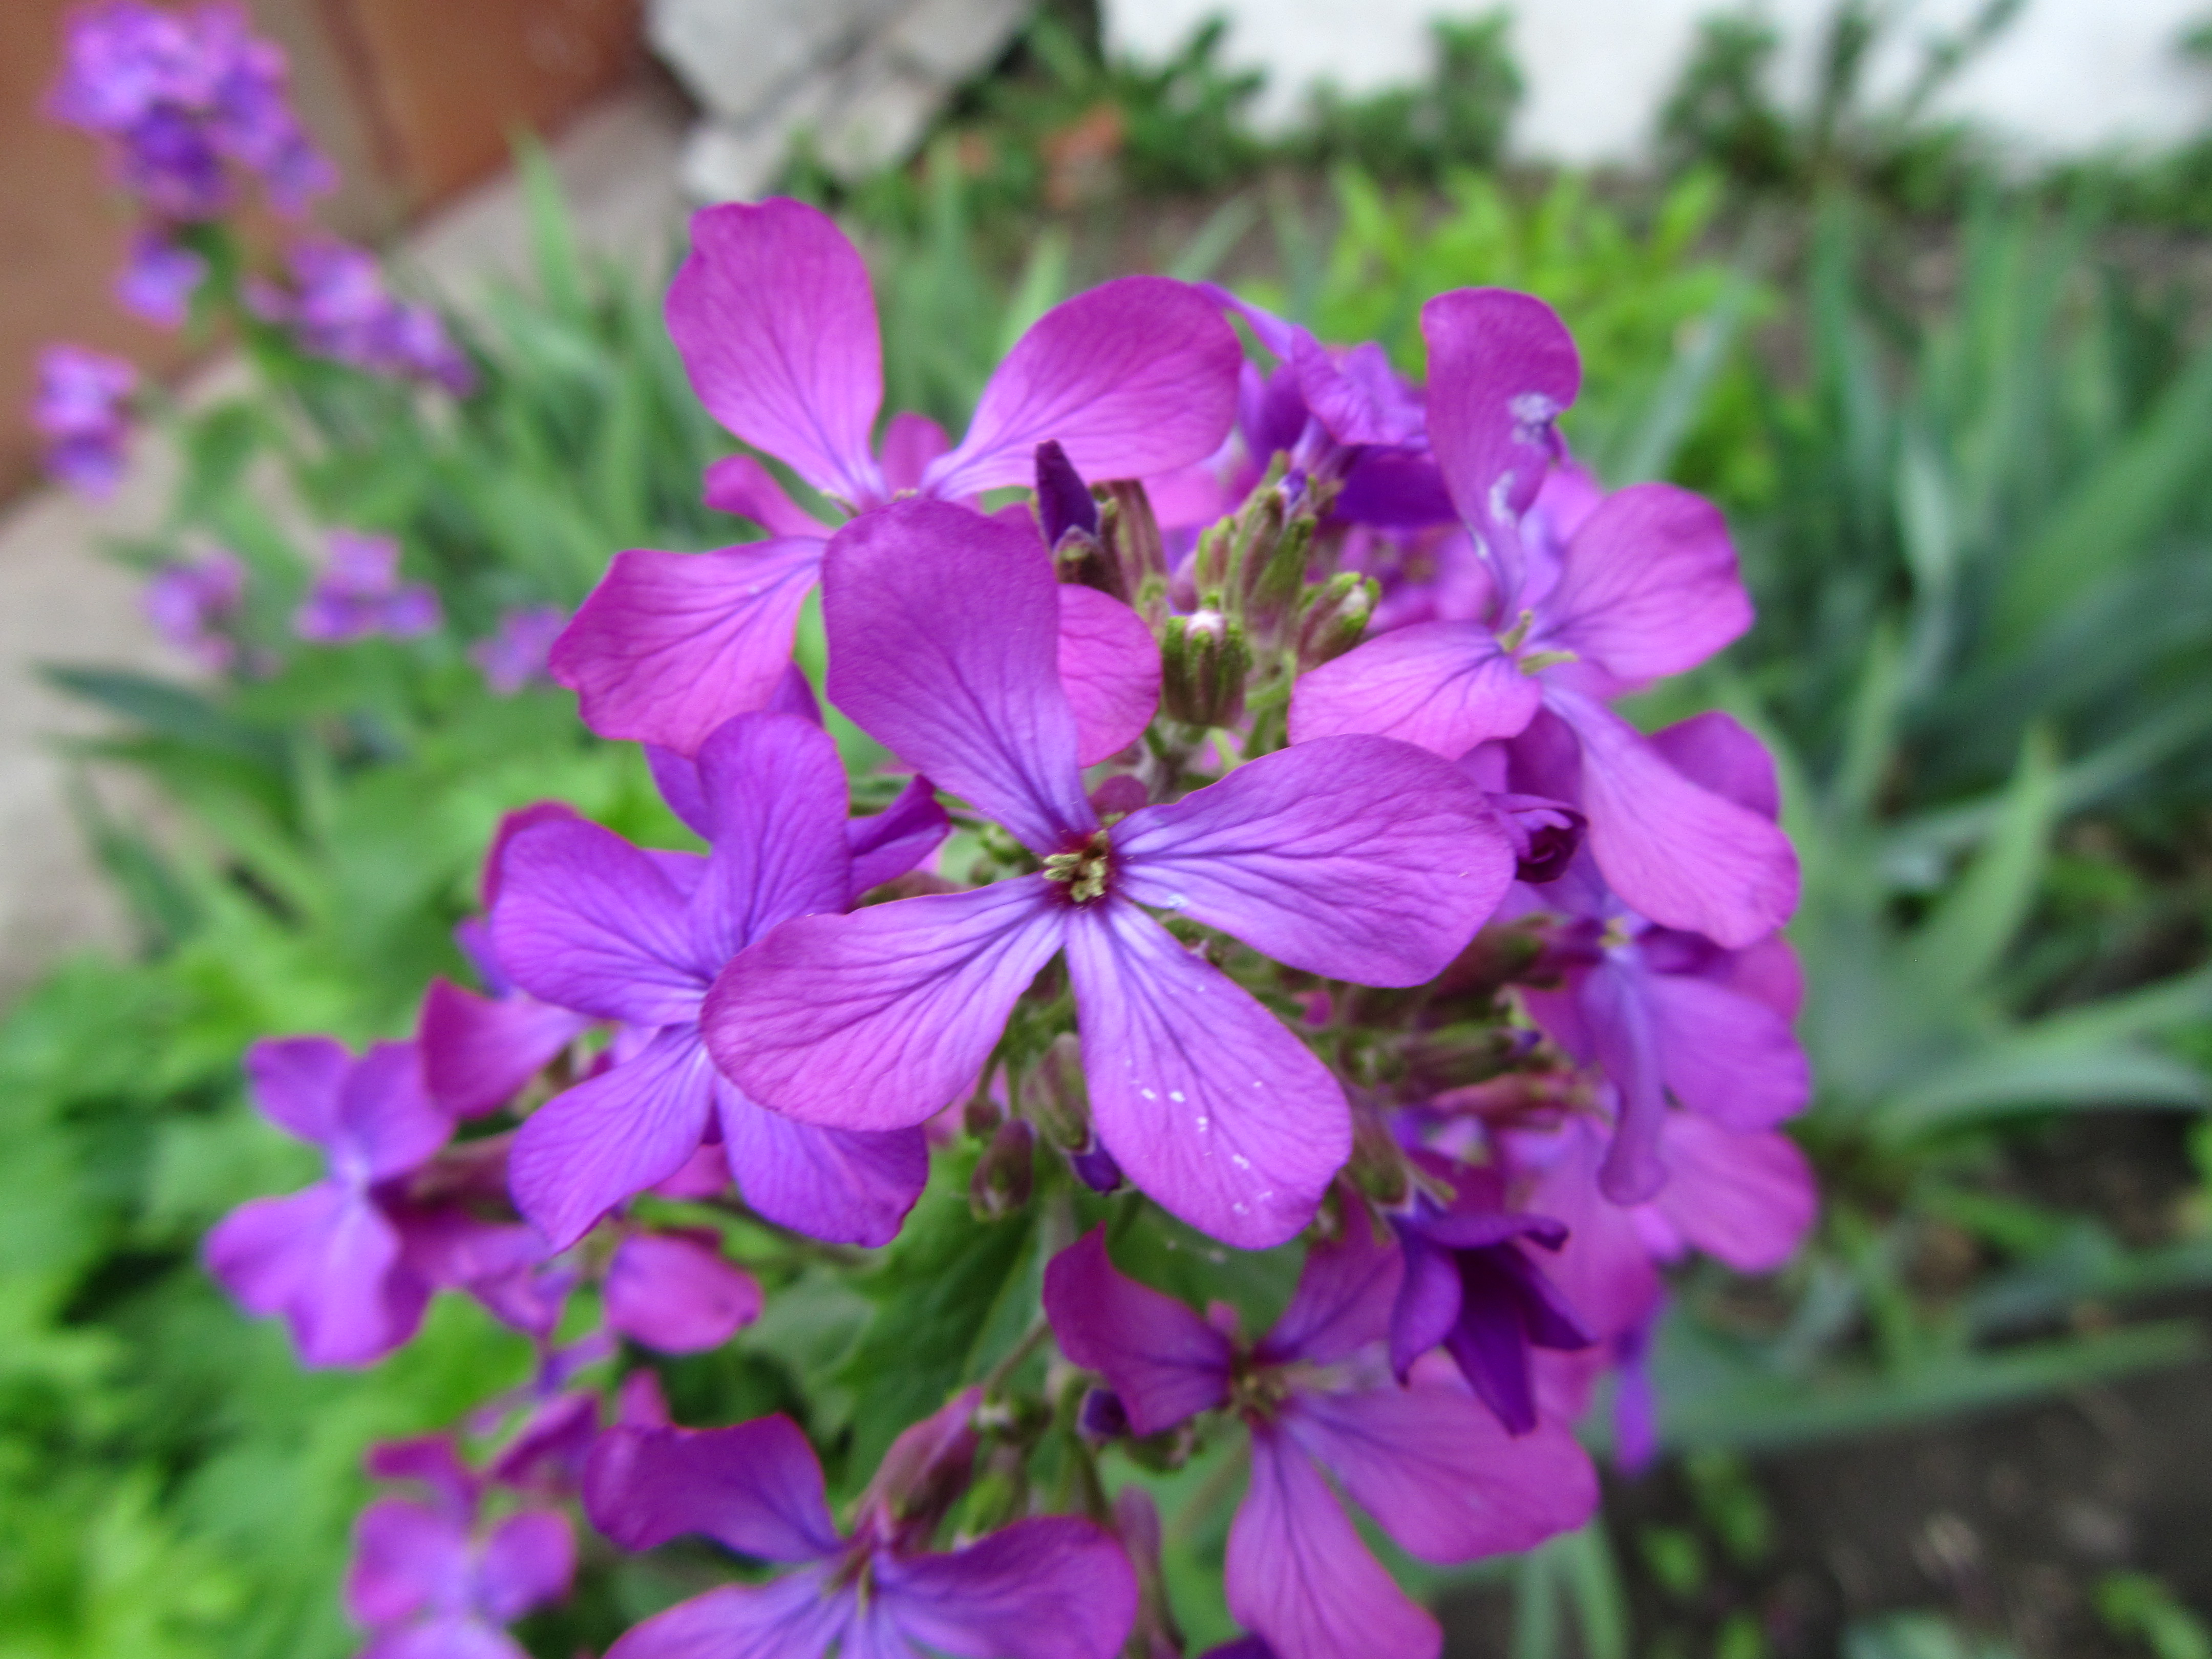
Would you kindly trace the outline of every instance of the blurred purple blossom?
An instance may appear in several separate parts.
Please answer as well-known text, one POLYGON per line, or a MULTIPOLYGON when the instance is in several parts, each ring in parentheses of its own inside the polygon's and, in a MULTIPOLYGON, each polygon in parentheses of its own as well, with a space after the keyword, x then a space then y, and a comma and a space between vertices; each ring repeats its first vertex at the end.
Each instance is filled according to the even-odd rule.
POLYGON ((263 320, 289 327, 301 350, 379 375, 438 385, 456 396, 466 395, 476 385, 475 368, 453 342, 437 313, 428 306, 407 304, 391 295, 377 258, 367 250, 329 238, 316 237, 294 244, 286 255, 293 285, 288 289, 258 280, 248 285, 248 305, 263 320))
POLYGON ((495 633, 470 647, 469 655, 483 672, 490 689, 500 696, 512 696, 546 675, 549 654, 554 641, 568 625, 569 614, 556 605, 535 605, 513 609, 501 614, 495 633))
POLYGON ((119 482, 125 465, 124 445, 130 429, 125 404, 137 385, 137 372, 130 362, 67 343, 46 347, 39 359, 39 385, 32 409, 33 425, 46 441, 43 462, 51 477, 93 500, 106 498, 119 482))
POLYGON ((209 272, 208 262, 203 256, 173 240, 159 228, 148 228, 135 237, 130 260, 116 280, 116 298, 127 310, 155 325, 170 329, 181 325, 188 317, 191 298, 209 272))
POLYGON ((404 584, 398 580, 399 545, 391 538, 342 530, 331 532, 328 538, 329 562, 295 617, 295 630, 301 639, 319 643, 344 643, 377 635, 409 639, 434 632, 441 623, 441 607, 434 589, 417 584, 404 584))
POLYGON ((169 645, 212 672, 227 672, 238 664, 240 647, 234 631, 243 602, 246 572, 242 562, 228 550, 216 549, 196 561, 171 562, 158 568, 149 580, 141 599, 146 616, 169 645))

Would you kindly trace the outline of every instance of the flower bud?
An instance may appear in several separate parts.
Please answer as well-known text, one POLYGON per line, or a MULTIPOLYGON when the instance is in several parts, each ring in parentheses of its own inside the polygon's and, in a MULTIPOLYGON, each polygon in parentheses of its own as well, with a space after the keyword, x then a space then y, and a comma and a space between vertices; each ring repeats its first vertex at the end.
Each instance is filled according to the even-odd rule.
POLYGON ((1202 611, 1188 617, 1170 617, 1163 641, 1163 675, 1161 708, 1170 717, 1201 727, 1234 725, 1243 713, 1246 678, 1252 663, 1243 626, 1218 611, 1202 611))
POLYGON ((1103 483, 1097 535, 1105 560, 1119 585, 1117 592, 1157 627, 1165 614, 1167 563, 1161 532, 1142 483, 1133 478, 1103 483))
POLYGON ((1086 1389, 1078 1411, 1077 1431, 1085 1439, 1097 1443, 1121 1438, 1129 1434, 1130 1425, 1124 1404, 1118 1395, 1101 1386, 1086 1389))
POLYGON ((1306 595, 1297 625, 1296 649, 1300 671, 1308 671, 1340 656, 1360 642, 1375 610, 1379 591, 1373 579, 1351 572, 1340 572, 1306 595))
POLYGON ((1102 1144, 1094 1142, 1090 1146, 1066 1154, 1071 1170, 1091 1190, 1103 1195, 1116 1192, 1123 1183, 1124 1176, 1117 1162, 1102 1144))
POLYGON ((969 1194, 971 1210, 978 1220, 996 1220, 1019 1210, 1028 1204, 1033 1189, 1036 1135, 1027 1121, 1012 1117, 1000 1126, 976 1165, 971 1179, 969 1194))
POLYGON ((1049 1143, 1064 1150, 1078 1150, 1091 1145, 1091 1133, 1086 1079, 1082 1067, 1079 1039, 1071 1031, 1057 1035, 1021 1081, 1021 1109, 1049 1143))
POLYGON ((1036 510, 1041 531, 1053 555, 1056 574, 1061 582, 1091 586, 1126 603, 1131 596, 1123 585, 1120 570, 1107 556, 1100 538, 1100 515, 1096 500, 1056 441, 1039 444, 1036 454, 1036 510))

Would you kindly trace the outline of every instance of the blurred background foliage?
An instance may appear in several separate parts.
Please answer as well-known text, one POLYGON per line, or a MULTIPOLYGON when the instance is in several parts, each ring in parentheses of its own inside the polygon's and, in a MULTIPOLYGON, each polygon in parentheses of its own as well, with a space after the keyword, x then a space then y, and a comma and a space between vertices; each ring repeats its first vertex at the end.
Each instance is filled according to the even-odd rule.
MULTIPOLYGON (((1527 288, 1560 308, 1589 372, 1568 435, 1610 484, 1665 477, 1714 494, 1729 510, 1760 616, 1746 641, 1639 718, 1728 708, 1775 745, 1808 882, 1797 925, 1820 1098, 1797 1131, 1820 1167, 1827 1206, 1818 1241, 1778 1279, 1751 1285, 1706 1267, 1682 1283, 1658 1358, 1683 1516, 1614 1536, 1601 1527, 1475 1577, 1512 1589, 1516 1655, 1767 1651, 1758 1620, 1702 1587, 1774 1547, 1741 1455, 2043 1394, 2202 1353, 2212 1259, 2212 969, 2204 965, 2212 895, 2212 385, 2193 233, 2212 227, 2212 150, 2008 180, 1972 134, 1928 119, 1929 99, 2014 9, 1998 0, 1929 57, 1901 101, 1869 107, 1856 79, 1878 16, 1857 3, 1838 9, 1814 110, 1780 111, 1759 90, 1772 36, 1741 20, 1712 23, 1668 112, 1664 173, 1640 180, 1501 172, 1499 143, 1519 86, 1499 16, 1439 27, 1431 83, 1364 100, 1324 95, 1287 135, 1252 130, 1253 82, 1219 68, 1216 31, 1156 70, 1104 61, 1078 12, 1048 8, 1006 67, 963 96, 916 166, 841 192, 802 162, 789 184, 841 208, 871 250, 884 312, 890 402, 958 425, 997 355, 1036 314, 1085 282, 1130 267, 1227 281, 1337 341, 1375 337, 1418 374, 1421 301, 1468 283, 1527 288), (2133 1161, 2121 1204, 2069 1173, 2109 1157, 2133 1161), (1680 1616, 1632 1632, 1630 1587, 1680 1616)), ((143 566, 218 543, 247 560, 271 641, 307 581, 319 526, 389 532, 446 604, 446 634, 285 653, 270 676, 211 685, 58 665, 56 678, 117 716, 114 734, 82 745, 85 825, 139 920, 142 956, 72 962, 18 1001, 0 1036, 0 1659, 335 1655, 348 1644, 333 1591, 367 1441, 447 1422, 526 1364, 523 1343, 450 1301, 415 1346, 374 1373, 301 1375, 274 1328, 239 1320, 194 1265, 196 1238, 226 1207, 298 1176, 240 1099, 237 1056, 261 1034, 404 1032, 426 978, 461 969, 449 938, 499 813, 553 795, 642 842, 683 845, 634 751, 591 740, 562 693, 491 696, 462 647, 516 604, 574 605, 617 548, 712 546, 736 532, 697 503, 699 469, 727 444, 692 399, 659 323, 657 284, 579 257, 542 162, 527 155, 538 275, 459 320, 483 390, 431 419, 392 386, 258 343, 256 390, 172 419, 186 463, 169 522, 117 556, 143 566)), ((1030 1241, 976 1225, 952 1203, 887 1253, 870 1303, 790 1297, 808 1328, 772 1333, 845 1435, 890 1372, 935 1387, 983 1368, 1005 1341, 930 1289, 1035 1273, 1030 1241)), ((2097 1588, 2094 1626, 2118 1651, 2201 1656, 2206 1629, 2159 1578, 2116 1572, 2097 1588)), ((671 1373, 680 1407, 702 1418, 778 1403, 777 1375, 741 1349, 671 1373)), ((1850 1659, 2003 1655, 1982 1636, 1917 1613, 1853 1626, 1850 1659)), ((527 1632, 549 1656, 670 1595, 599 1565, 579 1624, 527 1632)))

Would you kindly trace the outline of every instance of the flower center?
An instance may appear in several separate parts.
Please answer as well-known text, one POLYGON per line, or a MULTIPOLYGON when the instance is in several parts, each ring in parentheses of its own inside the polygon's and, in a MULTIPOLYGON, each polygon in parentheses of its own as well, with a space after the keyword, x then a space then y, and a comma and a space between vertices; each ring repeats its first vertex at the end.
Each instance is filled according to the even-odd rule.
POLYGON ((1101 829, 1075 848, 1045 856, 1042 871, 1047 880, 1066 886, 1068 901, 1078 905, 1096 902, 1107 893, 1112 866, 1110 840, 1108 832, 1101 829))

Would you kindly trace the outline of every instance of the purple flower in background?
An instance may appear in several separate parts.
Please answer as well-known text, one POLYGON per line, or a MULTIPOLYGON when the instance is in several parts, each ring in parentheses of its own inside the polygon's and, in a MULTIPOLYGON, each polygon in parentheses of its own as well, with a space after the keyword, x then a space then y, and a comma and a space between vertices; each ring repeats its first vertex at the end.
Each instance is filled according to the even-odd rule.
POLYGON ((1063 1516, 1021 1519, 949 1553, 927 1550, 944 1503, 914 1502, 916 1493, 955 1486, 973 1456, 974 1390, 900 1437, 861 1504, 849 1535, 840 1535, 829 1508, 819 1462, 796 1424, 779 1414, 713 1430, 619 1425, 601 1437, 586 1466, 584 1503, 594 1526, 626 1549, 648 1549, 686 1534, 705 1535, 738 1554, 798 1569, 761 1583, 730 1583, 678 1604, 635 1627, 609 1650, 609 1659, 691 1659, 708 1654, 796 1659, 908 1656, 917 1650, 1004 1659, 1114 1659, 1136 1618, 1137 1585, 1126 1556, 1110 1535, 1088 1521, 1063 1516))
MULTIPOLYGON (((706 209, 692 220, 693 250, 670 289, 668 327, 702 404, 738 438, 788 465, 804 481, 851 514, 865 514, 907 492, 955 501, 1031 480, 1037 445, 1054 440, 1085 478, 1133 477, 1203 458, 1218 445, 1232 418, 1240 354, 1233 331, 1198 290, 1164 278, 1133 276, 1106 283, 1050 310, 1013 347, 983 390, 965 441, 954 448, 932 423, 907 415, 891 421, 880 457, 869 442, 882 399, 881 347, 866 265, 831 221, 814 207, 781 199, 706 209)), ((699 556, 634 550, 619 555, 553 653, 554 678, 579 694, 582 718, 603 737, 641 739, 688 753, 730 714, 766 706, 789 659, 798 611, 817 579, 829 530, 793 503, 760 462, 739 454, 718 464, 708 475, 708 504, 754 519, 775 538, 699 556)))
POLYGON ((196 561, 164 564, 151 574, 141 596, 145 615, 168 644, 211 672, 227 672, 237 665, 240 649, 234 633, 243 604, 246 571, 240 559, 226 550, 216 549, 196 561))
POLYGON ((116 293, 118 302, 133 313, 159 326, 174 328, 183 325, 189 313, 191 299, 208 274, 208 262, 199 254, 175 242, 159 229, 142 231, 133 240, 131 259, 117 279, 116 293))
POLYGON ((437 594, 428 586, 398 580, 400 548, 394 539, 341 530, 329 533, 329 562, 295 616, 294 627, 300 638, 317 643, 344 643, 379 635, 404 639, 434 632, 442 619, 437 594))
POLYGON ((471 646, 468 654, 483 672, 489 689, 500 696, 514 696, 534 681, 546 676, 550 647, 568 623, 569 614, 556 605, 534 605, 504 611, 494 635, 471 646))
POLYGON ((206 4, 186 15, 129 0, 107 0, 72 12, 67 27, 63 69, 46 104, 52 117, 105 139, 117 180, 167 222, 195 222, 216 218, 231 206, 234 193, 226 161, 262 177, 277 209, 291 216, 337 182, 334 172, 302 130, 289 104, 287 64, 280 48, 252 34, 243 11, 231 5, 206 4))
POLYGON ((1441 1204, 1418 1188, 1408 1208, 1388 1217, 1401 1246, 1405 1268, 1390 1320, 1392 1370, 1404 1381, 1419 1358, 1441 1345, 1477 1395, 1511 1434, 1534 1431, 1540 1419, 1530 1349, 1571 1351, 1589 1347, 1596 1340, 1523 1247, 1532 1243, 1555 1253, 1566 1237, 1566 1228, 1547 1216, 1508 1211, 1497 1171, 1455 1164, 1427 1154, 1413 1154, 1423 1174, 1454 1194, 1449 1204, 1441 1204))
POLYGON ((532 1507, 489 1523, 480 1512, 481 1485, 441 1440, 378 1450, 414 1452, 415 1457, 383 1459, 381 1472, 421 1479, 431 1488, 432 1503, 389 1496, 374 1501, 358 1518, 344 1591, 347 1611, 372 1636, 361 1659, 528 1659, 504 1627, 531 1611, 566 1597, 574 1575, 575 1547, 568 1520, 560 1512, 532 1507), (444 1448, 443 1468, 428 1450, 444 1448))
POLYGON ((1595 1474, 1570 1432, 1550 1420, 1519 1438, 1509 1436, 1447 1368, 1425 1362, 1400 1386, 1382 1352, 1401 1274, 1400 1251, 1378 1241, 1356 1211, 1342 1240, 1311 1248, 1291 1303, 1268 1336, 1248 1351, 1182 1303, 1121 1275, 1109 1260, 1100 1228, 1055 1257, 1045 1273, 1044 1305, 1064 1355, 1103 1376, 1121 1399, 1135 1435, 1159 1434, 1200 1412, 1226 1407, 1245 1420, 1251 1436, 1251 1482, 1230 1531, 1225 1583, 1230 1612, 1283 1659, 1433 1659, 1442 1643, 1437 1622, 1401 1589, 1358 1538, 1329 1480, 1399 1545, 1425 1561, 1461 1562, 1530 1547, 1586 1521, 1596 1504, 1595 1474))
POLYGON ((1547 306, 1524 295, 1471 289, 1436 297, 1422 312, 1430 351, 1429 434, 1443 476, 1493 584, 1486 620, 1426 622, 1385 635, 1301 678, 1291 708, 1294 741, 1356 732, 1390 734, 1457 757, 1485 740, 1515 736, 1547 710, 1573 734, 1589 850, 1609 884, 1648 919, 1738 947, 1774 931, 1795 908, 1798 870, 1790 846, 1772 823, 1685 777, 1601 700, 1697 665, 1743 632, 1752 618, 1724 523, 1711 504, 1668 484, 1639 484, 1605 499, 1577 524, 1559 526, 1566 538, 1554 562, 1528 544, 1522 525, 1559 451, 1552 422, 1576 396, 1580 371, 1571 339, 1547 306))
POLYGON ((633 1231, 625 1236, 609 1261, 602 1291, 609 1327, 645 1346, 664 1353, 688 1353, 715 1348, 760 1316, 763 1297, 757 1280, 721 1256, 719 1237, 710 1229, 690 1228, 633 1231))
POLYGON ((44 349, 39 361, 39 387, 31 410, 33 424, 45 441, 44 464, 50 475, 78 493, 97 500, 108 496, 120 480, 125 465, 124 446, 130 428, 125 404, 137 385, 137 372, 130 362, 65 343, 44 349))
POLYGON ((1139 808, 1106 829, 1083 791, 1077 729, 1057 665, 1060 591, 1037 538, 945 503, 915 500, 871 513, 842 531, 829 550, 824 592, 831 701, 909 765, 997 820, 1044 863, 1042 872, 975 890, 788 921, 729 965, 708 999, 704 1026, 715 1061, 748 1095, 800 1121, 855 1130, 917 1125, 973 1086, 1017 1000, 1050 957, 1064 950, 1075 999, 1091 1112, 1098 1139, 1132 1181, 1172 1212, 1228 1243, 1264 1248, 1298 1231, 1350 1149, 1349 1111, 1337 1080, 1273 1013, 1146 914, 1156 908, 1223 929, 1291 968, 1376 986, 1420 984, 1449 963, 1498 901, 1512 866, 1506 836, 1479 790, 1454 767, 1407 744, 1356 737, 1267 755, 1177 803, 1139 808))
POLYGON ((412 1043, 378 1042, 357 1060, 331 1038, 303 1037, 258 1042, 245 1062, 255 1104, 276 1127, 324 1151, 329 1169, 325 1180, 294 1195, 253 1200, 232 1212, 208 1235, 204 1251, 208 1268, 240 1304, 256 1315, 283 1316, 306 1364, 319 1365, 366 1364, 404 1343, 418 1325, 434 1285, 418 1239, 409 1237, 410 1216, 397 1195, 401 1179, 425 1165, 452 1134, 452 1121, 431 1102, 422 1085, 419 1053, 412 1043))
POLYGON ((428 307, 406 304, 390 295, 377 257, 366 250, 324 237, 296 242, 287 252, 295 289, 290 294, 265 283, 256 283, 249 297, 254 311, 266 321, 289 325, 301 350, 382 376, 436 384, 456 396, 466 395, 476 385, 475 368, 452 341, 436 312, 428 307))
MULTIPOLYGON (((711 854, 649 854, 583 820, 544 821, 517 831, 505 848, 491 933, 497 961, 515 983, 543 1002, 623 1024, 647 1038, 636 1053, 553 1099, 526 1121, 514 1143, 511 1184, 518 1205, 557 1248, 567 1248, 612 1206, 673 1175, 716 1130, 741 1193, 763 1216, 813 1237, 877 1245, 890 1239, 927 1178, 927 1149, 918 1128, 821 1128, 766 1111, 710 1063, 699 1026, 701 1004, 722 965, 777 923, 812 912, 842 910, 858 896, 844 769, 832 739, 804 717, 766 711, 729 721, 701 750, 696 776, 711 854)), ((935 843, 903 842, 916 858, 935 843)))
MULTIPOLYGON (((1580 1063, 1600 1065, 1619 1096, 1618 1129, 1604 1168, 1604 1190, 1616 1203, 1635 1203, 1655 1195, 1663 1177, 1655 1151, 1668 1097, 1735 1131, 1766 1129, 1802 1109, 1810 1094, 1809 1066, 1791 1029, 1802 985, 1790 946, 1776 933, 1729 951, 1692 932, 1651 924, 1608 888, 1595 860, 1583 854, 1540 895, 1522 889, 1509 900, 1509 911, 1550 913, 1565 918, 1550 952, 1566 969, 1561 990, 1524 989, 1522 1000, 1540 1027, 1580 1063)), ((1652 755, 1674 775, 1764 823, 1775 821, 1780 799, 1772 762, 1756 738, 1726 714, 1712 711, 1645 738, 1652 755)), ((1561 722, 1545 714, 1501 751, 1510 782, 1540 793, 1577 788, 1574 739, 1561 722)))

